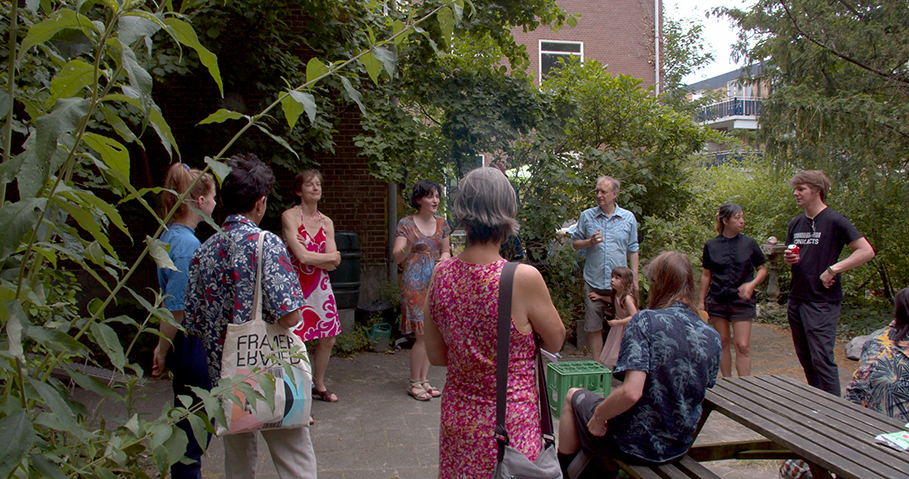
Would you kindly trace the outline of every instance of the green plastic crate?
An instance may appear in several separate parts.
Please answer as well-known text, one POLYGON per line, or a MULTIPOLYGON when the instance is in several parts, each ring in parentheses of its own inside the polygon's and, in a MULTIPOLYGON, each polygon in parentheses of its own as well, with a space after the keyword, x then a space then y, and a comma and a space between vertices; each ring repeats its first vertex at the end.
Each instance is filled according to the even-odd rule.
POLYGON ((549 394, 551 412, 556 418, 560 418, 563 401, 569 389, 574 388, 583 388, 601 395, 606 395, 611 388, 611 370, 594 361, 567 361, 569 362, 549 363, 547 369, 547 387, 549 394))

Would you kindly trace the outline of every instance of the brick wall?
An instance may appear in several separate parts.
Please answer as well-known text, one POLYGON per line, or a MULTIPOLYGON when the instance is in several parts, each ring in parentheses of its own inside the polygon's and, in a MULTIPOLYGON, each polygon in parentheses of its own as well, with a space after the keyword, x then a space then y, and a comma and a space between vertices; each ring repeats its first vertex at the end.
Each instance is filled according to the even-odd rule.
POLYGON ((525 33, 517 28, 513 33, 517 42, 526 45, 535 79, 539 79, 539 40, 546 40, 583 42, 583 51, 585 58, 592 58, 608 66, 608 71, 614 75, 625 74, 642 79, 644 88, 654 84, 655 79, 654 62, 654 0, 559 0, 559 5, 569 13, 578 13, 582 15, 575 27, 565 27, 556 33, 547 27, 541 27, 534 31, 525 33))
POLYGON ((359 150, 354 144, 354 137, 361 133, 358 109, 355 105, 340 112, 340 122, 336 125, 337 133, 333 136, 336 143, 334 156, 317 158, 321 164, 318 168, 324 176, 323 187, 323 198, 320 202, 320 211, 332 218, 336 230, 347 230, 356 232, 359 239, 362 258, 361 263, 365 265, 385 264, 387 255, 387 184, 376 179, 369 174, 367 159, 359 154, 359 150))

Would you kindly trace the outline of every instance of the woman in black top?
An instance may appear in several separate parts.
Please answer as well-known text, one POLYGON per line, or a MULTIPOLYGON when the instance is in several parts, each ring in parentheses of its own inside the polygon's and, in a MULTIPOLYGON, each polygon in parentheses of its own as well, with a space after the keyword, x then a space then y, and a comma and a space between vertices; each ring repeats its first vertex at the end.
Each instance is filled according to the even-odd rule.
POLYGON ((706 243, 703 252, 703 272, 701 277, 700 308, 707 311, 714 328, 719 332, 722 343, 721 372, 724 377, 731 377, 730 322, 734 333, 736 354, 736 370, 739 376, 749 376, 751 367, 750 346, 751 322, 756 316, 754 290, 766 277, 765 257, 754 239, 743 234, 744 220, 742 207, 733 203, 724 203, 716 215, 716 229, 719 235, 706 243))

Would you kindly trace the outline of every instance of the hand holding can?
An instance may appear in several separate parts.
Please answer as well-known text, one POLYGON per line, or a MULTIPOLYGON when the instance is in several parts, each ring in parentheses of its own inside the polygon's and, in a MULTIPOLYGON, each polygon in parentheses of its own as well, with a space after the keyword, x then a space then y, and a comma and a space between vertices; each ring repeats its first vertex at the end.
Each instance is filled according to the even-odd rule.
POLYGON ((784 260, 788 265, 792 265, 797 264, 800 260, 799 251, 800 249, 798 245, 794 244, 790 244, 787 248, 784 255, 784 260))

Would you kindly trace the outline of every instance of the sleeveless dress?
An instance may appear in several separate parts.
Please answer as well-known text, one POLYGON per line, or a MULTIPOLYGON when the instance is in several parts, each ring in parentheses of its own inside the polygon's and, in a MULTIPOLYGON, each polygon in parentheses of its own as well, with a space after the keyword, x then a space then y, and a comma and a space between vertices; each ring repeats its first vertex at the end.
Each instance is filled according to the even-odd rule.
POLYGON ((434 216, 436 223, 436 229, 430 237, 420 234, 412 215, 399 220, 396 230, 396 236, 406 236, 405 229, 412 226, 421 236, 406 259, 402 279, 402 307, 403 319, 401 327, 402 333, 416 332, 422 334, 423 330, 423 306, 435 263, 439 259, 441 252, 442 240, 450 235, 450 228, 446 220, 439 216, 434 216))
MULTIPOLYGON (((617 363, 622 340, 627 324, 623 325, 617 326, 610 328, 607 338, 598 361, 610 369, 614 369, 617 363)), ((615 306, 615 315, 616 319, 623 319, 629 315, 624 303, 619 305, 615 306)))
MULTIPOLYGON (((475 479, 492 476, 496 459, 496 443, 494 438, 496 394, 497 315, 499 280, 505 260, 485 265, 469 264, 456 257, 439 263, 430 296, 432 317, 449 349, 446 381, 442 397, 439 448, 439 478, 475 479)), ((533 334, 523 335, 511 324, 506 422, 511 445, 522 452, 532 461, 536 461, 541 449, 540 415, 534 365, 536 348, 533 334)))
MULTIPOLYGON (((291 262, 298 276, 305 299, 306 305, 300 311, 304 322, 294 331, 304 341, 336 336, 341 332, 339 317, 328 273, 325 269, 303 264, 291 253, 291 262)), ((302 222, 298 231, 304 238, 303 245, 306 250, 312 252, 324 253, 326 249, 326 239, 324 231, 324 223, 320 212, 320 228, 314 237, 310 236, 302 222)))

